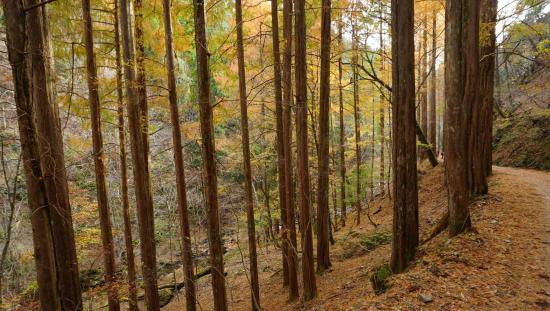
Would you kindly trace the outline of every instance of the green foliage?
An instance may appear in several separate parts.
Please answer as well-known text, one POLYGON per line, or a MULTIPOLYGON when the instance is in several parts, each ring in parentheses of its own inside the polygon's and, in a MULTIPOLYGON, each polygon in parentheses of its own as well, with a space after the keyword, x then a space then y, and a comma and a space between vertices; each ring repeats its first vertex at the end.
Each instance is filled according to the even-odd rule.
POLYGON ((379 295, 385 292, 389 287, 387 280, 392 274, 392 272, 388 264, 386 263, 382 265, 375 268, 372 272, 369 279, 374 290, 376 295, 379 295))
POLYGON ((366 235, 364 235, 360 241, 360 245, 364 247, 367 251, 371 251, 378 247, 378 246, 390 244, 392 239, 392 235, 391 231, 389 231, 375 230, 372 234, 366 235))

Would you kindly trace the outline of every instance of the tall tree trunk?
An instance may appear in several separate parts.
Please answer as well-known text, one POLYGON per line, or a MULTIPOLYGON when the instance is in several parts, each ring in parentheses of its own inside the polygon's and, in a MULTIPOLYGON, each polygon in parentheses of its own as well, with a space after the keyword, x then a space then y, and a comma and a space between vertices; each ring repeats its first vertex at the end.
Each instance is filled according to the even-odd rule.
POLYGON ((437 50, 437 11, 434 10, 432 20, 432 39, 431 62, 431 68, 429 88, 429 125, 428 140, 431 144, 433 153, 437 156, 437 150, 436 127, 437 122, 436 119, 436 110, 437 106, 436 99, 436 88, 437 86, 436 81, 437 70, 436 66, 437 50))
MULTIPOLYGON (((422 84, 420 89, 421 109, 421 128, 423 133, 427 136, 428 134, 428 100, 427 96, 428 72, 428 45, 427 16, 424 15, 422 19, 422 58, 421 75, 420 79, 422 84)), ((427 147, 423 147, 420 156, 421 159, 426 159, 428 155, 427 154, 427 147)), ((430 143, 432 141, 427 141, 430 143)))
MULTIPOLYGON (((379 120, 380 150, 380 179, 379 183, 380 187, 380 195, 383 196, 385 195, 385 133, 385 103, 386 105, 385 95, 382 93, 380 96, 379 120)), ((383 79, 385 68, 385 48, 383 32, 384 19, 383 8, 383 4, 380 0, 380 31, 379 35, 380 43, 380 64, 381 62, 380 70, 383 79)))
MULTIPOLYGON (((493 118, 494 96, 495 81, 496 41, 495 30, 497 6, 497 0, 481 0, 480 21, 481 22, 480 29, 481 33, 480 48, 480 62, 479 99, 476 105, 481 105, 481 137, 479 146, 481 154, 481 162, 480 169, 483 169, 485 177, 491 175, 492 161, 492 136, 493 118)), ((487 193, 488 189, 485 179, 480 192, 487 193)))
POLYGON ((82 0, 82 8, 84 24, 84 35, 86 51, 87 77, 91 118, 93 149, 93 154, 95 170, 98 207, 102 241, 105 276, 105 280, 108 290, 108 302, 110 311, 120 310, 120 305, 118 299, 118 290, 116 284, 116 272, 110 208, 109 207, 105 170, 103 146, 103 138, 101 130, 101 116, 97 74, 96 61, 94 50, 93 27, 91 13, 90 0, 82 0))
POLYGON ((123 79, 120 43, 120 34, 118 14, 118 1, 115 1, 114 16, 116 63, 117 85, 117 105, 118 125, 119 147, 120 168, 121 190, 121 198, 123 210, 124 234, 128 280, 129 292, 129 299, 128 303, 130 311, 138 311, 137 298, 136 277, 135 258, 133 244, 131 217, 128 189, 128 178, 126 152, 126 147, 124 117, 123 86, 122 78, 123 79))
POLYGON ((30 65, 29 54, 25 53, 27 44, 26 24, 23 1, 18 0, 2 0, 2 7, 5 18, 6 28, 8 57, 12 70, 15 100, 22 156, 24 166, 26 186, 32 231, 36 272, 41 310, 48 311, 55 311, 61 308, 57 286, 56 263, 52 225, 50 218, 52 206, 48 202, 44 181, 41 177, 43 174, 40 165, 40 153, 38 149, 38 139, 34 119, 36 115, 32 97, 32 85, 28 74, 30 65))
MULTIPOLYGON (((51 220, 57 271, 57 285, 63 310, 82 310, 82 304, 73 226, 65 164, 61 129, 55 91, 52 53, 46 7, 43 5, 26 12, 27 31, 29 46, 28 54, 31 55, 29 66, 32 70, 30 78, 32 86, 30 97, 36 110, 36 132, 41 134, 38 143, 41 158, 42 174, 44 180, 48 201, 51 206, 50 214, 51 220)), ((24 1, 26 8, 40 4, 40 0, 28 0, 24 1)))
POLYGON ((259 282, 258 277, 257 259, 254 212, 254 206, 252 188, 252 174, 250 160, 250 147, 248 122, 246 81, 243 38, 243 30, 242 7, 241 0, 235 0, 237 40, 238 64, 239 88, 239 92, 241 119, 242 149, 243 151, 243 165, 246 209, 247 213, 247 223, 248 235, 249 253, 251 292, 251 310, 260 310, 259 282))
POLYGON ((293 4, 293 0, 283 0, 283 34, 284 40, 283 63, 283 137, 285 164, 285 189, 287 189, 286 202, 287 217, 286 222, 288 225, 285 237, 288 241, 288 254, 287 252, 289 284, 288 282, 289 300, 292 301, 299 297, 297 267, 298 263, 297 254, 297 239, 295 222, 294 187, 292 179, 292 123, 291 114, 292 116, 292 54, 292 26, 293 4))
POLYGON ((166 61, 167 78, 168 84, 170 111, 172 127, 172 136, 174 148, 174 157, 178 203, 178 208, 181 228, 183 267, 185 279, 186 310, 196 310, 195 279, 193 264, 192 249, 190 231, 190 227, 188 217, 188 205, 186 191, 185 173, 181 132, 180 122, 177 101, 178 101, 176 84, 175 71, 174 46, 173 41, 172 20, 170 10, 170 0, 163 0, 164 25, 165 33, 166 61))
POLYGON ((371 125, 372 127, 371 136, 370 165, 370 186, 369 184, 370 190, 370 201, 374 200, 374 173, 375 151, 375 101, 373 97, 372 102, 372 121, 371 125))
MULTIPOLYGON (((285 236, 288 228, 286 223, 287 217, 286 199, 287 191, 285 187, 285 158, 283 124, 283 109, 282 96, 281 73, 281 66, 279 40, 278 7, 278 0, 271 0, 272 31, 273 51, 274 81, 274 89, 276 109, 276 143, 277 159, 278 181, 279 199, 280 205, 281 223, 285 231, 285 236)), ((289 281, 288 260, 287 260, 289 248, 287 238, 282 238, 283 285, 288 286, 289 281)))
POLYGON ((322 5, 321 28, 321 48, 320 87, 319 110, 319 147, 317 200, 317 272, 321 273, 331 266, 329 249, 330 245, 329 240, 329 202, 328 198, 329 192, 329 125, 330 95, 330 60, 331 30, 331 0, 323 0, 322 5))
POLYGON ((305 6, 305 0, 295 0, 295 57, 296 111, 297 161, 297 175, 300 212, 302 255, 303 298, 304 302, 313 299, 317 293, 314 268, 313 247, 313 243, 310 211, 311 205, 308 152, 307 102, 307 78, 306 45, 305 6))
POLYGON ((360 138, 361 140, 360 127, 359 97, 358 72, 357 68, 358 66, 358 48, 357 43, 356 26, 354 21, 352 24, 353 52, 352 60, 353 92, 354 123, 355 127, 355 143, 356 165, 356 190, 355 205, 357 213, 356 223, 360 225, 361 203, 361 185, 360 181, 361 155, 360 138))
POLYGON ((200 126, 202 141, 203 175, 205 180, 205 198, 207 210, 210 262, 213 270, 212 277, 212 285, 214 304, 214 310, 219 311, 228 310, 225 281, 222 242, 220 230, 220 220, 217 187, 217 175, 215 157, 215 148, 213 128, 213 114, 212 107, 210 103, 210 77, 208 59, 209 55, 207 43, 204 1, 194 0, 195 42, 197 59, 198 91, 198 98, 200 110, 200 126))
MULTIPOLYGON (((142 267, 146 303, 149 310, 160 310, 159 297, 157 288, 156 261, 154 238, 154 220, 148 163, 148 150, 145 137, 147 132, 143 127, 143 115, 138 87, 139 82, 136 77, 133 38, 130 31, 130 25, 129 8, 127 0, 120 0, 120 19, 126 86, 126 91, 128 103, 127 107, 129 126, 136 200, 140 239, 142 267)), ((141 19, 139 10, 137 6, 136 22, 141 19)))
POLYGON ((479 2, 472 0, 446 0, 446 7, 445 70, 445 96, 446 100, 445 119, 445 147, 446 169, 449 197, 449 236, 454 236, 470 228, 471 224, 469 211, 470 193, 469 173, 471 165, 471 150, 469 146, 469 138, 472 128, 477 129, 477 126, 473 124, 477 115, 472 115, 472 103, 476 100, 479 60, 478 34, 479 30, 478 23, 479 2))
POLYGON ((415 96, 414 73, 414 0, 392 0, 392 20, 391 24, 392 30, 392 127, 393 141, 392 149, 393 179, 393 233, 392 252, 390 265, 393 272, 399 273, 403 271, 413 258, 419 242, 418 217, 418 202, 415 121, 415 96))
POLYGON ((339 100, 339 129, 340 139, 339 143, 340 147, 340 176, 341 180, 340 189, 341 211, 341 224, 343 228, 346 223, 346 174, 345 151, 345 138, 344 115, 343 93, 342 76, 342 59, 341 55, 343 51, 343 47, 342 32, 343 22, 342 18, 343 14, 341 13, 340 21, 339 22, 338 37, 340 52, 338 59, 338 78, 339 100))

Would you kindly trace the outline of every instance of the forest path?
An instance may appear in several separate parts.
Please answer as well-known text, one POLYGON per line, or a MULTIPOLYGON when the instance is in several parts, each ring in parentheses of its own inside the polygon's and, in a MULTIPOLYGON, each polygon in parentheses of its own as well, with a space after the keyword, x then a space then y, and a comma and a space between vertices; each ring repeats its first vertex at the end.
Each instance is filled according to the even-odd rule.
POLYGON ((541 222, 545 224, 546 230, 542 238, 543 248, 541 261, 546 275, 550 277, 550 172, 541 171, 537 170, 506 167, 493 166, 494 173, 508 175, 512 176, 519 182, 526 184, 535 191, 539 195, 543 202, 545 207, 543 213, 541 216, 541 222))

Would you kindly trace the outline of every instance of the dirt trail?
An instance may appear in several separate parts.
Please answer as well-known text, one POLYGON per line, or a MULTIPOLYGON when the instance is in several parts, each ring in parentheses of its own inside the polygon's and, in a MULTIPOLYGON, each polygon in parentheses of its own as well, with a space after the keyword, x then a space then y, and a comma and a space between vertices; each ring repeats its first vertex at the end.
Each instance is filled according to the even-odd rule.
POLYGON ((546 233, 543 239, 544 248, 542 260, 546 275, 550 275, 550 172, 538 171, 538 170, 503 167, 493 166, 494 173, 514 176, 518 182, 524 183, 528 185, 536 191, 544 201, 546 207, 544 211, 545 213, 541 216, 547 228, 546 233))

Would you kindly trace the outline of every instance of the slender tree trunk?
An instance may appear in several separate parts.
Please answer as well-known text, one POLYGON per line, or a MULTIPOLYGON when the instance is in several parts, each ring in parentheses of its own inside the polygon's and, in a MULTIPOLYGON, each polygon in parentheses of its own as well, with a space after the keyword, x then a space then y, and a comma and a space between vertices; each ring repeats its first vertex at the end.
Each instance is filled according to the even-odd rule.
POLYGON ((314 270, 313 243, 310 211, 311 207, 310 183, 308 153, 307 101, 307 83, 306 42, 305 9, 305 0, 295 0, 295 62, 296 104, 296 125, 297 147, 297 175, 300 212, 302 256, 303 300, 306 301, 313 299, 316 295, 317 290, 314 270))
POLYGON ((374 173, 375 151, 375 101, 373 97, 372 102, 372 123, 371 142, 370 163, 371 161, 370 170, 370 198, 369 202, 374 200, 374 173))
MULTIPOLYGON (((36 132, 40 134, 38 142, 43 177, 49 203, 51 207, 50 214, 51 220, 57 271, 57 285, 63 310, 82 310, 82 304, 73 226, 64 157, 63 144, 58 109, 55 97, 55 76, 53 72, 53 62, 46 7, 42 6, 26 12, 26 17, 30 59, 29 68, 33 68, 30 74, 30 82, 33 86, 30 94, 36 113, 36 132)), ((25 8, 40 4, 39 0, 24 0, 25 8)))
POLYGON ((479 57, 478 42, 478 22, 479 2, 472 0, 446 0, 446 7, 445 70, 445 96, 446 100, 445 119, 445 133, 444 146, 446 162, 446 169, 449 197, 449 233, 451 237, 469 229, 471 225, 469 210, 470 194, 469 172, 471 165, 471 150, 469 146, 469 138, 472 128, 478 128, 472 124, 477 116, 472 116, 472 104, 476 98, 479 57))
POLYGON ((248 122, 246 81, 244 53, 243 38, 243 31, 242 8, 241 0, 235 0, 237 39, 238 65, 239 87, 240 108, 241 116, 241 126, 243 157, 243 165, 246 209, 247 213, 247 222, 250 266, 251 300, 252 310, 260 310, 259 281, 258 276, 256 242, 255 230, 254 207, 252 188, 252 174, 250 160, 250 148, 248 122))
MULTIPOLYGON (((420 90, 421 106, 421 128, 423 133, 427 136, 428 134, 428 100, 427 96, 428 72, 428 45, 427 16, 424 16, 422 20, 422 56, 421 77, 420 77, 422 85, 420 90)), ((422 147, 420 157, 422 160, 428 158, 427 151, 427 147, 422 147)), ((432 143, 429 140, 428 143, 432 143)))
MULTIPOLYGON (((129 6, 127 0, 120 0, 120 19, 126 86, 126 91, 128 103, 127 108, 129 124, 132 158, 138 221, 139 225, 142 267, 146 303, 149 310, 160 310, 159 297, 157 288, 156 261, 154 238, 154 220, 148 161, 148 150, 145 137, 147 131, 144 122, 141 97, 138 85, 140 83, 136 77, 133 39, 130 30, 129 6)), ((140 6, 137 6, 136 22, 141 19, 140 6)))
POLYGON ((480 118, 481 126, 479 143, 480 161, 483 163, 479 166, 485 177, 481 181, 480 194, 487 193, 488 189, 487 181, 486 177, 491 174, 492 160, 492 142, 493 112, 494 102, 496 47, 495 27, 497 7, 497 0, 481 0, 480 20, 481 24, 480 29, 481 33, 480 48, 480 63, 479 98, 477 105, 481 105, 481 114, 480 118))
POLYGON ((321 28, 321 58, 320 81, 319 116, 319 144, 320 148, 319 152, 318 175, 317 200, 317 272, 321 273, 331 266, 329 249, 330 245, 329 238, 329 202, 328 198, 329 192, 329 125, 330 95, 330 59, 331 29, 331 0, 323 0, 322 5, 321 28))
POLYGON ((392 30, 392 127, 393 141, 392 151, 393 177, 393 235, 392 252, 390 265, 393 272, 400 273, 405 269, 413 258, 419 242, 418 215, 417 167, 416 156, 415 111, 414 58, 414 0, 392 0, 392 20, 391 24, 392 30))
POLYGON ((344 115, 343 93, 342 76, 342 59, 341 54, 343 50, 342 30, 343 24, 342 16, 341 15, 339 24, 338 37, 340 49, 340 52, 338 60, 338 78, 339 100, 339 129, 340 139, 339 143, 340 147, 340 174, 341 182, 340 189, 341 211, 341 224, 343 228, 346 223, 346 174, 345 151, 345 138, 344 115))
POLYGON ((298 298, 299 294, 298 289, 298 282, 297 267, 298 263, 297 254, 297 243, 295 219, 294 190, 292 168, 292 121, 291 117, 292 113, 292 51, 292 26, 293 4, 293 0, 283 0, 283 34, 284 40, 283 63, 283 135, 283 140, 285 163, 285 189, 287 189, 286 202, 287 217, 286 221, 288 228, 288 233, 284 235, 288 242, 288 251, 287 255, 288 261, 288 271, 289 281, 288 285, 289 295, 289 300, 292 301, 298 298))
POLYGON ((361 138, 360 127, 359 97, 358 72, 357 68, 358 66, 358 50, 357 44, 356 27, 354 22, 352 25, 353 50, 352 62, 353 78, 353 92, 355 136, 355 143, 356 165, 356 190, 355 205, 357 213, 356 223, 360 225, 361 203, 361 185, 360 181, 361 155, 361 151, 360 142, 361 138))
MULTIPOLYGON (((385 105, 386 103, 384 94, 380 94, 379 122, 380 130, 379 128, 380 142, 380 179, 379 183, 380 187, 380 195, 383 196, 385 195, 385 105)), ((380 52, 381 58, 380 62, 381 64, 380 69, 383 79, 385 71, 385 50, 383 32, 384 19, 383 8, 383 4, 384 3, 380 2, 380 31, 379 35, 380 43, 380 52)))
POLYGON ((207 43, 204 1, 194 0, 195 42, 197 61, 198 89, 198 98, 200 110, 200 124, 202 141, 203 175, 205 179, 205 198, 208 218, 208 229, 210 260, 213 271, 212 274, 212 285, 214 304, 214 310, 219 311, 228 310, 225 281, 222 242, 220 230, 220 219, 218 202, 217 183, 217 175, 215 157, 215 148, 213 128, 213 114, 212 107, 210 103, 210 77, 208 59, 209 55, 207 43))
POLYGON ((87 78, 92 129, 93 155, 95 168, 98 208, 101 231, 105 275, 105 279, 108 289, 108 302, 110 311, 120 310, 118 298, 118 290, 116 284, 116 271, 110 209, 108 199, 105 172, 103 145, 103 138, 101 130, 101 116, 97 74, 96 61, 94 50, 93 28, 91 12, 90 0, 82 0, 82 6, 84 25, 84 34, 86 50, 87 78))
POLYGON ((116 70, 117 74, 117 106, 118 124, 119 146, 120 169, 121 185, 121 198, 123 210, 124 234, 126 257, 129 291, 129 300, 128 302, 130 311, 139 311, 137 303, 136 273, 131 221, 131 216, 128 189, 128 176, 127 167, 124 116, 123 87, 123 79, 120 43, 120 33, 118 15, 118 1, 115 1, 114 19, 115 31, 116 70))
MULTIPOLYGON (((273 49, 274 83, 274 89, 276 109, 276 141, 278 180, 279 199, 280 205, 281 223, 285 231, 285 237, 288 231, 288 227, 286 223, 287 219, 286 197, 287 193, 285 186, 285 158, 283 124, 283 109, 282 96, 281 73, 281 66, 279 40, 278 7, 278 0, 271 0, 272 31, 273 49)), ((283 276, 283 285, 287 286, 289 282, 288 260, 287 262, 289 247, 287 238, 283 238, 282 241, 282 254, 283 276)))
POLYGON ((436 88, 437 86, 436 81, 437 70, 436 66, 437 48, 437 11, 434 10, 432 20, 432 39, 431 62, 431 68, 429 88, 429 125, 428 140, 431 144, 433 153, 437 156, 437 150, 436 127, 437 122, 436 119, 436 109, 437 105, 436 100, 436 88))
POLYGON ((176 84, 174 50, 172 26, 172 19, 170 11, 170 0, 163 0, 163 5, 166 53, 167 75, 171 121, 172 125, 172 134, 174 149, 174 157, 178 203, 178 208, 181 228, 183 267, 185 279, 186 310, 196 310, 195 282, 189 221, 188 216, 188 205, 186 191, 185 173, 181 132, 180 122, 177 101, 178 101, 176 84))
POLYGON ((43 174, 40 165, 40 153, 38 149, 38 139, 34 119, 36 115, 34 109, 29 71, 30 61, 26 52, 27 40, 25 14, 23 10, 24 6, 23 1, 2 0, 2 7, 5 19, 6 28, 8 57, 12 70, 16 108, 22 157, 24 166, 28 203, 30 210, 35 263, 40 303, 40 309, 46 311, 53 311, 60 310, 59 292, 57 286, 56 267, 53 236, 50 219, 52 206, 48 202, 44 181, 41 177, 43 174))

